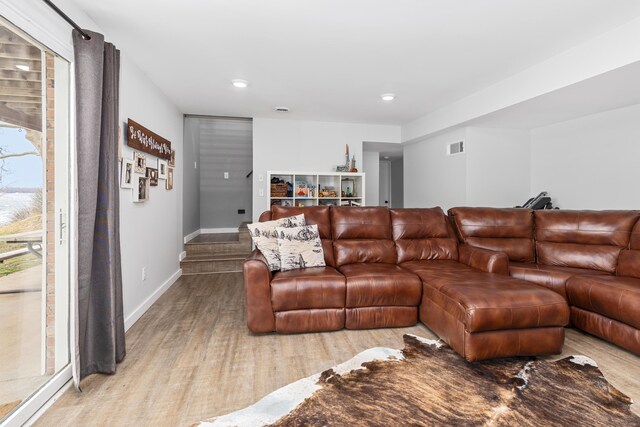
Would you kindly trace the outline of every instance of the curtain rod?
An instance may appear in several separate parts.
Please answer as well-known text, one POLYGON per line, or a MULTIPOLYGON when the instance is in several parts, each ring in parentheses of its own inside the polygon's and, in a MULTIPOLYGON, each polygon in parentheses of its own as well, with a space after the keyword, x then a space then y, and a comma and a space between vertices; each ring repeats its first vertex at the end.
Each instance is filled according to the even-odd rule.
POLYGON ((67 15, 65 13, 49 0, 42 0, 50 7, 60 16, 75 29, 79 32, 84 40, 90 40, 91 38, 86 32, 67 15))

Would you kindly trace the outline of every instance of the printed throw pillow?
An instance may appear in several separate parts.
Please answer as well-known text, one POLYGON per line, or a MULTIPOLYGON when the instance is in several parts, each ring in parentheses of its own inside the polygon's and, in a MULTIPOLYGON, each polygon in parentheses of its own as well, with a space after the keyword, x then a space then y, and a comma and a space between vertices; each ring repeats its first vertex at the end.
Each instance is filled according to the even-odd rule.
POLYGON ((288 228, 277 227, 277 240, 280 253, 281 267, 281 271, 291 270, 300 268, 325 266, 324 254, 319 234, 317 225, 310 225, 306 226, 288 228))
POLYGON ((277 239, 276 230, 277 227, 297 227, 305 225, 304 214, 299 215, 266 222, 261 222, 248 225, 253 242, 266 258, 270 271, 275 271, 280 269, 280 256, 277 239))

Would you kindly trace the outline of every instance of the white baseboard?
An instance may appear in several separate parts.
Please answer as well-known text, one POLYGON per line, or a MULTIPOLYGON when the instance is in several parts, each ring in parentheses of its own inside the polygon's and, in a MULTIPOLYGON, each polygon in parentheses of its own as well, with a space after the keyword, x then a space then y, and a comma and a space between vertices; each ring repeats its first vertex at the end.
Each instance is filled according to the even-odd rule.
POLYGON ((230 233, 235 233, 239 232, 239 228, 237 227, 235 228, 205 228, 197 230, 185 236, 183 240, 185 244, 196 237, 202 234, 207 234, 230 233))
POLYGON ((201 234, 201 230, 197 230, 193 232, 188 234, 189 235, 184 236, 184 241, 185 245, 187 243, 194 238, 201 234))
POLYGON ((154 303, 179 279, 182 274, 182 270, 179 269, 166 281, 151 295, 130 314, 125 320, 125 331, 129 330, 129 329, 151 306, 154 303))
POLYGON ((200 229, 200 234, 207 234, 226 233, 236 233, 240 230, 237 226, 236 228, 210 228, 200 229))
POLYGON ((185 259, 187 255, 186 251, 182 251, 179 255, 179 262, 180 262, 185 259))

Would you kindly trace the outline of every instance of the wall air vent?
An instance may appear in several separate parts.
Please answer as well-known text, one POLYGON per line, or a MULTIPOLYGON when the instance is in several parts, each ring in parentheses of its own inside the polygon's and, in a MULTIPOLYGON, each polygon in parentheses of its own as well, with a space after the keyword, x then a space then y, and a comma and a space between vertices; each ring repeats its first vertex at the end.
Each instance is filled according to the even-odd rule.
POLYGON ((465 149, 464 148, 464 141, 459 141, 457 142, 448 144, 447 149, 447 155, 455 155, 464 153, 465 149))

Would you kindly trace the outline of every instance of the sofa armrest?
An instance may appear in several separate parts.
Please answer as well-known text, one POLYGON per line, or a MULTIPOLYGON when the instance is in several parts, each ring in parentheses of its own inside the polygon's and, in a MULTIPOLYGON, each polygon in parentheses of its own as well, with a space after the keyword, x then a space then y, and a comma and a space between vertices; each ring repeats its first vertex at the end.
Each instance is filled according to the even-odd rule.
POLYGON ((256 248, 243 263, 243 270, 245 294, 245 302, 247 314, 247 326, 253 332, 258 333, 271 332, 275 330, 275 318, 271 303, 271 296, 270 283, 272 278, 272 274, 262 253, 256 248))
POLYGON ((459 261, 471 267, 485 272, 509 275, 509 261, 508 256, 504 253, 472 246, 465 244, 461 244, 458 249, 459 251, 459 261))

